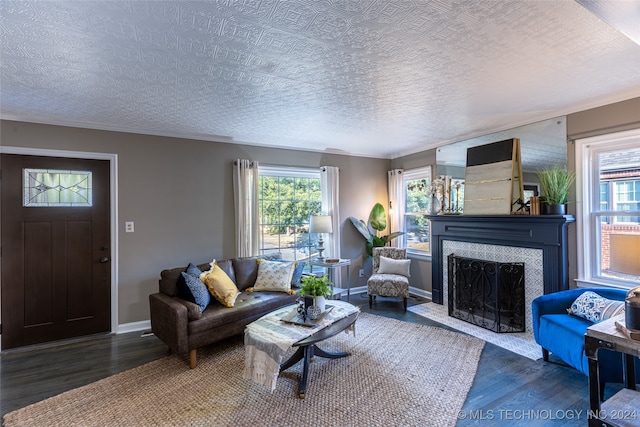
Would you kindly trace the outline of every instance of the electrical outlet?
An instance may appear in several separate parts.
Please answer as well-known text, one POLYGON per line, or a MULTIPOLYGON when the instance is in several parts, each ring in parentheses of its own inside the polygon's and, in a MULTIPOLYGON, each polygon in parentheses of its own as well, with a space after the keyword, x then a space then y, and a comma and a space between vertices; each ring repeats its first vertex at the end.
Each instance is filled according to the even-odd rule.
POLYGON ((133 233, 134 231, 134 222, 132 221, 127 221, 129 222, 125 222, 125 232, 129 233, 133 233))
POLYGON ((359 277, 362 277, 360 278, 364 277, 364 269, 360 269, 359 272, 359 277))

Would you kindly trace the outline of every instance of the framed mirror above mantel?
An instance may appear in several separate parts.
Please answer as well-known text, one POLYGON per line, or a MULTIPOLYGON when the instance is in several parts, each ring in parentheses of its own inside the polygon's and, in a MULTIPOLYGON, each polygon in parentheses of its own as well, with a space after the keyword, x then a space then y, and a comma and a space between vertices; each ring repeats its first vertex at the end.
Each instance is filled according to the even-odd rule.
MULTIPOLYGON (((465 167, 467 160, 467 149, 513 138, 519 139, 525 195, 525 201, 530 196, 539 195, 537 171, 554 166, 567 166, 567 135, 566 116, 561 116, 526 125, 460 141, 436 148, 436 168, 434 176, 446 176, 460 185, 461 190, 464 194, 465 167)), ((462 214, 465 211, 461 206, 462 214)), ((458 198, 463 200, 463 196, 458 198)))

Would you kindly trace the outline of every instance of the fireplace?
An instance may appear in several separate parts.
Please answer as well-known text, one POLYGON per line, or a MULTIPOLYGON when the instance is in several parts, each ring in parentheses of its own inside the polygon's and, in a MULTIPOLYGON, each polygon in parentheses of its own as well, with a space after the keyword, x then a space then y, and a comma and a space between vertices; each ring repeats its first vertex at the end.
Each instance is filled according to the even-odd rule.
POLYGON ((572 215, 563 216, 547 215, 536 216, 524 215, 441 215, 430 217, 432 236, 432 302, 439 304, 448 304, 448 255, 455 254, 462 257, 480 259, 496 262, 522 262, 525 266, 525 311, 526 333, 533 333, 531 306, 532 300, 541 295, 567 289, 569 285, 568 272, 568 256, 567 237, 569 224, 575 221, 572 215))
POLYGON ((448 258, 448 315, 498 333, 509 332, 525 332, 525 264, 518 262, 509 262, 505 263, 462 257, 451 254, 448 258))
POLYGON ((446 299, 446 255, 442 247, 448 243, 463 244, 470 246, 490 246, 506 249, 507 255, 527 250, 534 250, 541 253, 541 260, 531 267, 540 269, 541 292, 547 294, 569 288, 568 267, 568 248, 567 244, 568 226, 576 220, 570 215, 542 215, 538 216, 526 215, 441 215, 430 216, 432 236, 432 301, 442 305, 446 299))

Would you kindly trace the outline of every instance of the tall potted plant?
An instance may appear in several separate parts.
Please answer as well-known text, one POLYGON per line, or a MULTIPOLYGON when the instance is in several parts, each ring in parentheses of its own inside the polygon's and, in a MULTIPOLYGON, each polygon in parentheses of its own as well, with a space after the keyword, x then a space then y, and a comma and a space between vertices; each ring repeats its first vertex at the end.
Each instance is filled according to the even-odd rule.
POLYGON ((368 221, 366 223, 362 220, 350 216, 349 219, 355 227, 365 239, 367 241, 366 246, 367 254, 371 257, 373 254, 373 248, 385 246, 390 241, 404 234, 404 232, 393 232, 387 235, 382 236, 378 236, 378 232, 385 230, 387 226, 386 214, 384 208, 381 203, 376 203, 373 207, 369 215, 368 221))
POLYGON ((556 215, 564 215, 566 212, 566 206, 570 189, 575 181, 575 172, 570 172, 565 168, 557 165, 552 167, 538 171, 537 174, 540 184, 542 195, 540 200, 544 203, 542 213, 556 215))

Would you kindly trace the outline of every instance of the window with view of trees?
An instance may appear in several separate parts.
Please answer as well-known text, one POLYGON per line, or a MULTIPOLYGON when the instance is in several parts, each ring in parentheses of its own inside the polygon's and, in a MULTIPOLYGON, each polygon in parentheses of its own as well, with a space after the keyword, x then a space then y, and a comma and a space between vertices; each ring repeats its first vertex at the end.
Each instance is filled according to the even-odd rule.
POLYGON ((417 169, 404 171, 405 202, 404 229, 406 233, 406 246, 408 250, 426 254, 430 254, 430 223, 428 219, 428 213, 430 209, 431 198, 430 197, 431 173, 431 167, 417 169))
POLYGON ((281 252, 283 259, 292 260, 306 260, 312 255, 318 237, 309 233, 309 219, 311 215, 317 215, 321 213, 321 189, 320 172, 313 170, 281 168, 266 167, 260 166, 259 179, 260 253, 265 254, 281 252))
POLYGON ((640 285, 640 210, 640 131, 590 138, 576 142, 577 153, 582 159, 579 176, 583 203, 582 209, 578 209, 579 237, 578 248, 580 260, 580 275, 586 282, 607 283, 631 287, 640 285))

